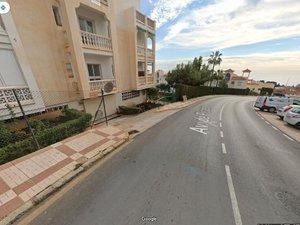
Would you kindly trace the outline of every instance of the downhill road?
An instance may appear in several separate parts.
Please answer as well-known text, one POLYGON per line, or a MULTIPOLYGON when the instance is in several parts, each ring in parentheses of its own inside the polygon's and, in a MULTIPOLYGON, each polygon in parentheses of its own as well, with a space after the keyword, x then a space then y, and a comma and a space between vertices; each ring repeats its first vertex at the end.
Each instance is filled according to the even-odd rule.
POLYGON ((95 170, 86 178, 52 204, 46 210, 31 221, 31 225, 138 225, 142 224, 181 225, 251 225, 259 223, 300 223, 300 144, 287 138, 280 131, 273 128, 258 116, 252 106, 255 99, 250 97, 222 96, 204 102, 174 114, 138 136, 129 144, 95 170))

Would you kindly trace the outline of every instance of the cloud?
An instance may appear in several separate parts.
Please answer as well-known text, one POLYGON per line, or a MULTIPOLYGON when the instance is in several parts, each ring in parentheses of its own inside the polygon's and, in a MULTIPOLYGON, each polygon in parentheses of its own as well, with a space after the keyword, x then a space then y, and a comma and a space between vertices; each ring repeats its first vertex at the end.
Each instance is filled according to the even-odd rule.
POLYGON ((300 0, 225 0, 213 1, 208 5, 196 8, 191 8, 187 6, 193 2, 193 0, 180 0, 176 1, 164 0, 158 0, 151 15, 158 22, 158 27, 171 20, 177 18, 175 23, 168 28, 166 36, 158 42, 161 50, 166 47, 197 48, 202 48, 221 49, 236 46, 256 43, 271 40, 299 36, 300 34, 300 0), (182 13, 187 10, 189 13, 182 13))
POLYGON ((178 17, 183 10, 188 7, 191 3, 195 1, 196 0, 158 0, 158 1, 154 3, 151 0, 150 3, 154 4, 154 7, 151 13, 151 18, 155 20, 156 22, 157 28, 161 27, 161 26, 170 21, 178 17))
MULTIPOLYGON (((236 71, 237 74, 241 74, 244 69, 248 68, 252 70, 252 73, 250 78, 258 80, 273 80, 285 84, 290 77, 290 84, 300 84, 300 51, 293 52, 278 52, 262 54, 255 54, 243 55, 227 56, 223 57, 223 61, 220 68, 225 69, 231 68, 236 71)), ((185 58, 183 59, 161 60, 157 60, 157 69, 162 69, 167 71, 175 67, 179 63, 186 63, 192 60, 192 58, 185 58)), ((205 57, 204 60, 208 60, 205 57)))

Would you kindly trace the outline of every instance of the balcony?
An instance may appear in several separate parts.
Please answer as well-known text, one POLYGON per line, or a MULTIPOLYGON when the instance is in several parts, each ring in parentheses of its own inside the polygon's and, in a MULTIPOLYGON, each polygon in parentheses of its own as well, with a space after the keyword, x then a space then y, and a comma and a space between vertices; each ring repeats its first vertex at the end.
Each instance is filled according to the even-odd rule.
POLYGON ((107 79, 103 80, 99 80, 89 81, 90 87, 90 89, 91 95, 97 97, 101 95, 101 90, 103 90, 105 95, 115 93, 117 91, 116 84, 116 80, 114 79, 107 79), (111 92, 107 92, 107 89, 106 91, 105 86, 106 84, 110 84, 114 87, 113 88, 111 92))
POLYGON ((97 34, 91 33, 84 31, 80 31, 82 40, 82 46, 85 48, 99 50, 103 51, 112 52, 112 43, 111 38, 107 37, 97 34))
POLYGON ((145 46, 137 45, 137 51, 138 57, 145 57, 145 46))
POLYGON ((92 2, 100 6, 102 4, 106 6, 108 6, 108 0, 92 0, 92 2))
POLYGON ((147 76, 147 84, 153 84, 154 82, 154 77, 152 76, 147 76))
POLYGON ((20 100, 21 104, 24 105, 33 104, 34 102, 33 97, 31 93, 29 88, 26 86, 10 86, 8 87, 0 87, 0 109, 4 109, 7 108, 6 105, 15 106, 17 106, 17 101, 12 90, 15 89, 19 100, 20 100))
POLYGON ((153 32, 155 32, 155 21, 154 21, 151 19, 147 17, 138 11, 136 11, 136 16, 137 24, 142 25, 142 26, 147 28, 153 32))
POLYGON ((147 58, 154 59, 155 57, 154 51, 151 49, 147 49, 147 58))

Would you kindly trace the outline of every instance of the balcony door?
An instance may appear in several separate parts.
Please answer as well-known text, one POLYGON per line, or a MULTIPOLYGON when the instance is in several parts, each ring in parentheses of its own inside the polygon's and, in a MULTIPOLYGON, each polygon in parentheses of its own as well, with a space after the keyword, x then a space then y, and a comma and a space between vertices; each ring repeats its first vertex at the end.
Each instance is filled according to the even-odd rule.
POLYGON ((79 18, 79 21, 80 29, 83 31, 91 33, 95 33, 94 25, 93 21, 85 18, 79 18))

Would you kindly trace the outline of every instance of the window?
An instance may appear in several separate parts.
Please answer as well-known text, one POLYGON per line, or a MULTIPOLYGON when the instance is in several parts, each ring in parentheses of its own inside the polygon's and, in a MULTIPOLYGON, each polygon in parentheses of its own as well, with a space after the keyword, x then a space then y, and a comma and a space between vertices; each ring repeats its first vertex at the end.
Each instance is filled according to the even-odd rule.
POLYGON ((62 26, 62 22, 59 9, 57 6, 52 6, 52 8, 55 20, 57 26, 62 26))
POLYGON ((83 31, 91 33, 94 33, 94 26, 93 22, 87 19, 79 18, 79 21, 80 29, 83 31))
POLYGON ((140 91, 132 91, 130 92, 126 92, 122 93, 122 101, 128 100, 129 99, 135 98, 140 96, 140 91))
POLYGON ((103 79, 102 74, 102 72, 101 65, 97 64, 87 64, 89 76, 90 81, 99 80, 103 79))

